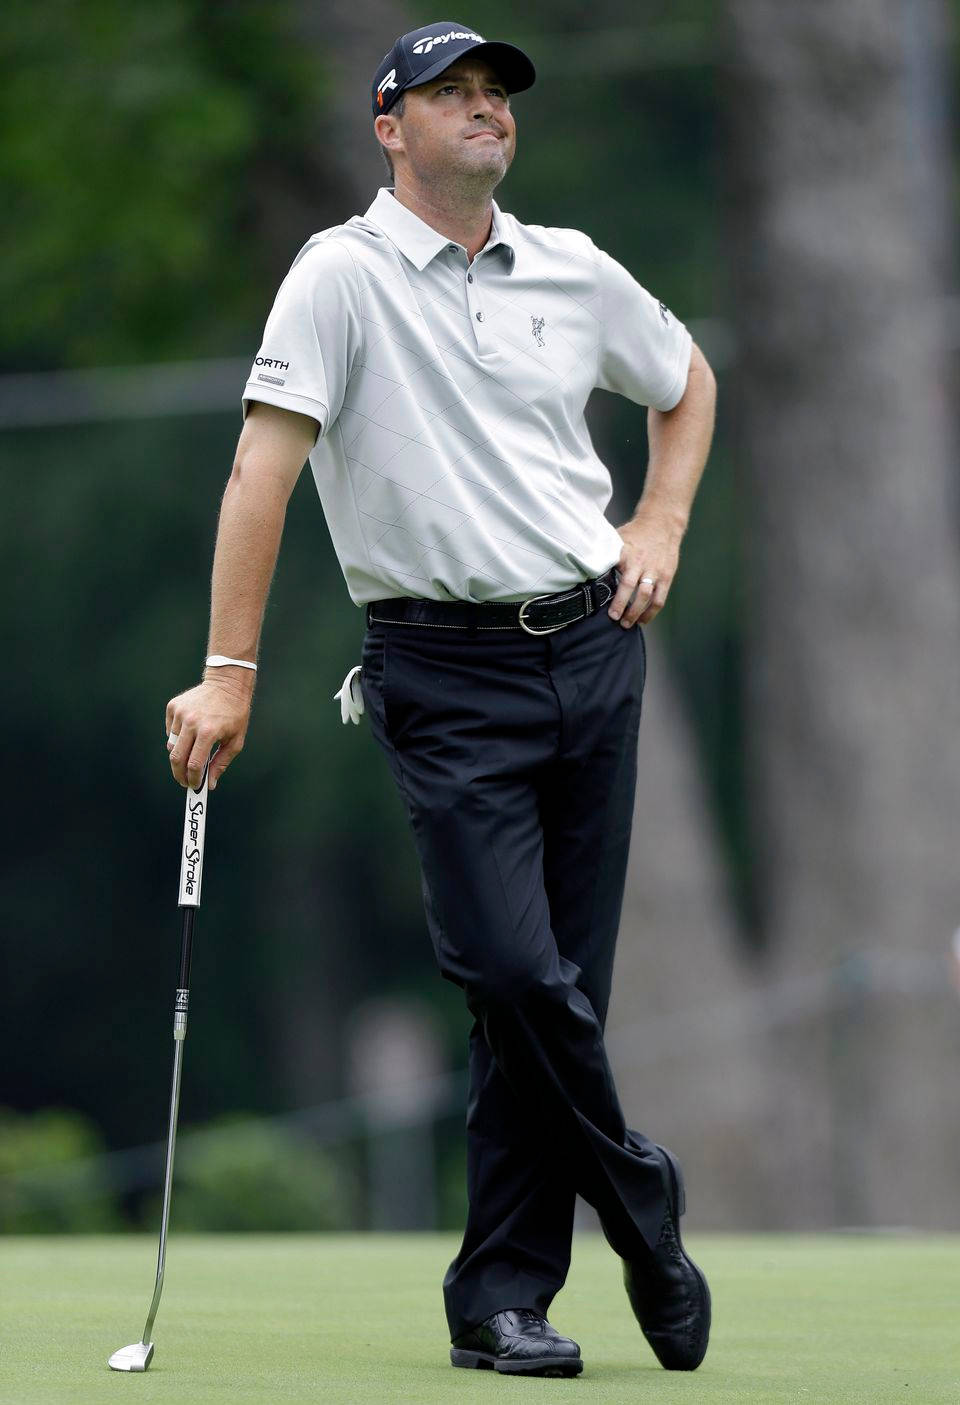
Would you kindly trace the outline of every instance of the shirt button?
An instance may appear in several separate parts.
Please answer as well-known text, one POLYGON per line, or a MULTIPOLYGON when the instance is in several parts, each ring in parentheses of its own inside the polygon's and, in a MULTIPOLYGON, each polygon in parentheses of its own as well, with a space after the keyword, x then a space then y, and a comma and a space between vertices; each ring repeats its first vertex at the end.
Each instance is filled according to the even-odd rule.
POLYGON ((467 281, 472 284, 474 280, 472 274, 468 272, 467 277, 467 281))
POLYGON ((484 313, 481 311, 477 311, 476 315, 476 319, 481 322, 484 320, 484 313))
POLYGON ((448 246, 450 252, 454 252, 455 253, 459 252, 458 247, 452 244, 448 246))

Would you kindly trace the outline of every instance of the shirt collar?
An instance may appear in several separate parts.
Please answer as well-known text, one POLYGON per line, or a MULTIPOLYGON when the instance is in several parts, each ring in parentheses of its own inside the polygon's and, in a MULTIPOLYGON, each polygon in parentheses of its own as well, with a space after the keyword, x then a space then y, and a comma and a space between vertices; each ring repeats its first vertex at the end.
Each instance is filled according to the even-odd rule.
MULTIPOLYGON (((412 264, 421 272, 434 257, 450 246, 450 240, 435 230, 397 200, 389 188, 382 187, 364 216, 380 228, 412 264)), ((506 234, 503 216, 496 203, 492 201, 493 213, 491 233, 483 252, 499 248, 502 252, 511 271, 515 258, 515 249, 506 234)))

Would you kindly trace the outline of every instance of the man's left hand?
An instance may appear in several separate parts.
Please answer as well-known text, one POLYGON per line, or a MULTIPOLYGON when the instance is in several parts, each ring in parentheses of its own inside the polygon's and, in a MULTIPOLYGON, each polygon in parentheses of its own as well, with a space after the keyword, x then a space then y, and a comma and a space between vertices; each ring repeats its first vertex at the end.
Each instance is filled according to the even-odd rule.
POLYGON ((608 607, 608 614, 626 629, 639 622, 646 625, 659 613, 665 602, 678 566, 680 544, 683 533, 661 510, 638 508, 634 518, 617 529, 624 542, 619 562, 620 581, 618 588, 608 607))

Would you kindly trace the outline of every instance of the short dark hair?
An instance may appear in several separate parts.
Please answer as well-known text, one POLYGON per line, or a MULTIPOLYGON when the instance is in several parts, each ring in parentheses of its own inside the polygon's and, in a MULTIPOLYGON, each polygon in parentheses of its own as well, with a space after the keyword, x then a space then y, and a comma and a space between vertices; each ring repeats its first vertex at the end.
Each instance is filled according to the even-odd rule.
MULTIPOLYGON (((406 93, 402 93, 390 109, 391 115, 402 117, 404 110, 406 93)), ((386 147, 381 144, 380 148, 389 173, 391 183, 394 179, 394 169, 392 160, 386 147)))

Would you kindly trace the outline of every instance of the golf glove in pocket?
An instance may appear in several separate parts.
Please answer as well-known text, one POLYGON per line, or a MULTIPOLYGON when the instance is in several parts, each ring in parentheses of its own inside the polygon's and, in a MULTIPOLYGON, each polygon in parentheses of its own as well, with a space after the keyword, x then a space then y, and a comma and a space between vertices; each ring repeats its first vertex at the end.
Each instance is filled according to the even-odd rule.
POLYGON ((341 717, 343 725, 351 722, 357 725, 364 712, 364 702, 360 686, 361 665, 356 665, 348 672, 340 689, 333 695, 334 699, 340 699, 341 717))

